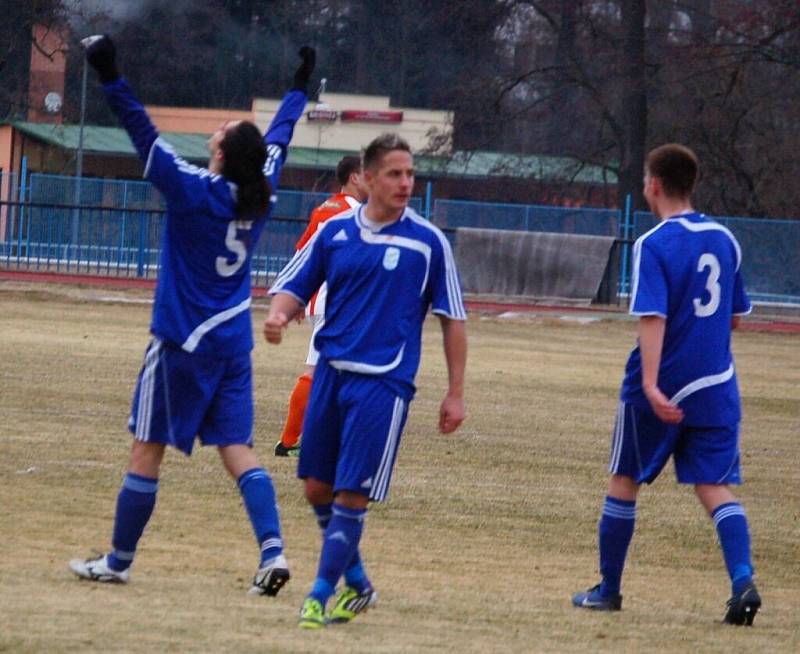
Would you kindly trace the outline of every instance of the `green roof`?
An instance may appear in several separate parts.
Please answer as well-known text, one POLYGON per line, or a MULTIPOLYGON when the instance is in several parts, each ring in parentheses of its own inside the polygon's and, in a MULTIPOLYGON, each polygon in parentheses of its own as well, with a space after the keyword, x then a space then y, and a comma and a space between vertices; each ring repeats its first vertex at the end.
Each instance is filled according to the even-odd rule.
MULTIPOLYGON (((617 184, 616 174, 597 166, 588 165, 571 158, 501 153, 482 151, 469 152, 458 151, 449 156, 416 156, 416 166, 419 173, 435 177, 529 177, 596 184, 617 184)), ((127 134, 122 128, 85 125, 82 146, 86 153, 114 155, 136 155, 133 146, 127 134)), ((26 122, 12 122, 14 128, 31 137, 63 149, 77 150, 80 126, 68 124, 57 125, 26 122)), ((302 147, 290 147, 287 165, 294 167, 334 170, 343 156, 357 154, 357 151, 319 149, 302 147)), ((171 144, 179 155, 188 160, 202 163, 208 159, 207 134, 195 134, 164 132, 162 137, 171 144)))

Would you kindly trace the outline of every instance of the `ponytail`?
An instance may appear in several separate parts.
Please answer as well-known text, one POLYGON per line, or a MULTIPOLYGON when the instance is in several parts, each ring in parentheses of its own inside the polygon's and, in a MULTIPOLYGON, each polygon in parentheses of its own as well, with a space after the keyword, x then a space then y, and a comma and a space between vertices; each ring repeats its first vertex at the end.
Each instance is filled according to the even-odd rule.
POLYGON ((270 185, 264 174, 263 170, 266 159, 266 148, 260 133, 255 125, 248 121, 244 121, 227 131, 220 147, 224 154, 222 175, 238 186, 236 209, 238 218, 248 218, 259 219, 264 217, 268 209, 271 192, 270 185))

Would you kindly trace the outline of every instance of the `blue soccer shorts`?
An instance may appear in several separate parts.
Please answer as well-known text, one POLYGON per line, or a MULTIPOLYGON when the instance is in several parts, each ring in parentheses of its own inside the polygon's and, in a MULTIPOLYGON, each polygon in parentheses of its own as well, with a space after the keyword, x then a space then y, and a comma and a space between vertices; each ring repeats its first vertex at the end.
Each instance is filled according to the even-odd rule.
POLYGON ((169 444, 190 456, 196 435, 204 446, 226 446, 236 444, 252 445, 253 419, 254 421, 251 359, 249 353, 231 358, 205 357, 187 353, 178 347, 167 344, 157 337, 152 340, 145 354, 144 363, 137 380, 128 427, 138 441, 169 444))
POLYGON ((345 490, 368 496, 372 501, 382 501, 386 498, 402 432, 408 413, 409 400, 401 396, 379 376, 358 374, 334 369, 321 358, 315 370, 308 406, 306 410, 297 474, 300 479, 313 478, 333 486, 334 493, 345 490))
POLYGON ((692 484, 741 484, 738 423, 730 426, 714 427, 694 427, 680 424, 672 425, 662 422, 651 410, 639 408, 621 401, 618 408, 612 439, 609 472, 631 477, 638 483, 652 483, 658 476, 672 455, 674 461, 676 477, 679 483, 692 484))

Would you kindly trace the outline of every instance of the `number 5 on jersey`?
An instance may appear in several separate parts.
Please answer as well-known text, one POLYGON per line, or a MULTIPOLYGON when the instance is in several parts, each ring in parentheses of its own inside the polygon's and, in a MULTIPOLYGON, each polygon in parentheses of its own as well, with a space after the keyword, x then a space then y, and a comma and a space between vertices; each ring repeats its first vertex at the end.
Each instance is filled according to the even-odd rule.
POLYGON ((234 220, 229 222, 225 240, 225 247, 232 253, 236 255, 236 261, 229 263, 228 258, 223 256, 216 257, 216 272, 223 277, 229 277, 235 274, 242 266, 246 260, 248 254, 246 246, 244 242, 238 238, 238 231, 250 230, 254 221, 248 220, 234 220))

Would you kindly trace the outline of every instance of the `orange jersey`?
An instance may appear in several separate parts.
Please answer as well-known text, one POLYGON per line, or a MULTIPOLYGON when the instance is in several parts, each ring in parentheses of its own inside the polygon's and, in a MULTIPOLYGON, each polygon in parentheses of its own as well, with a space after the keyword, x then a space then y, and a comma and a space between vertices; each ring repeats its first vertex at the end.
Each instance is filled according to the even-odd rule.
POLYGON ((307 228, 301 236, 296 245, 296 250, 301 249, 311 238, 314 235, 321 224, 334 216, 344 212, 358 205, 358 201, 352 196, 345 193, 338 193, 328 198, 320 205, 312 211, 307 228))
MULTIPOLYGON (((319 228, 322 223, 335 216, 357 206, 359 202, 351 195, 341 192, 327 198, 324 202, 312 211, 307 227, 296 244, 296 250, 300 250, 309 241, 319 228)), ((326 293, 326 286, 323 282, 322 288, 311 299, 305 310, 308 316, 324 315, 324 308, 326 293)))

